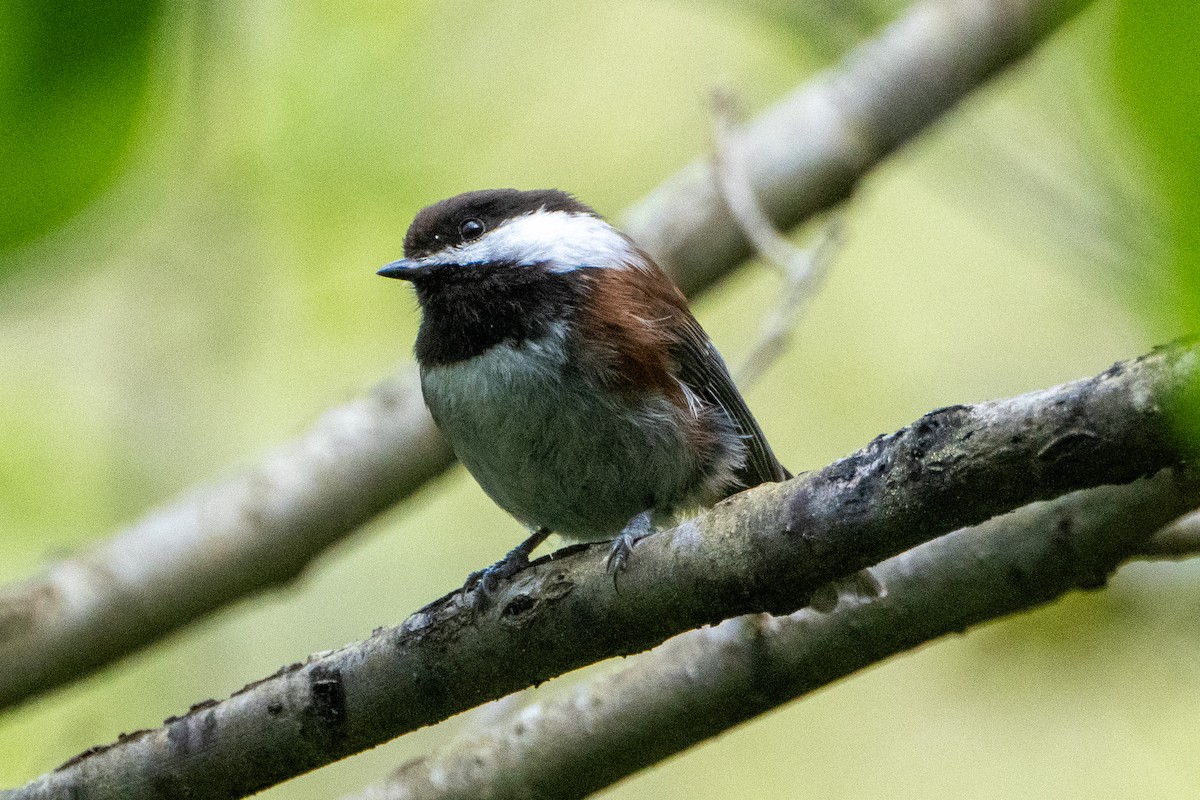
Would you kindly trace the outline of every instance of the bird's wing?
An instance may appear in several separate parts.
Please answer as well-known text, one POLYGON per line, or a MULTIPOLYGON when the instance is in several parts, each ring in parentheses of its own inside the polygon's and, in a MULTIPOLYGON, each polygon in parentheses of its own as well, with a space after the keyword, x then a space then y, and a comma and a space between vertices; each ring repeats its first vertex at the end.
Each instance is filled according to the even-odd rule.
POLYGON ((723 410, 747 446, 747 462, 734 473, 743 488, 792 477, 776 458, 735 384, 724 361, 688 308, 686 298, 647 254, 634 248, 640 257, 625 270, 596 270, 585 273, 591 292, 590 302, 582 307, 579 329, 582 341, 597 350, 589 361, 603 366, 602 376, 618 385, 650 387, 671 395, 681 384, 705 402, 723 410))
POLYGON ((688 311, 688 324, 682 328, 682 334, 672 351, 679 364, 679 379, 702 398, 717 405, 725 411, 739 434, 747 442, 747 461, 736 473, 738 480, 747 488, 766 482, 778 482, 792 477, 775 456, 758 424, 737 388, 723 359, 702 328, 688 311))

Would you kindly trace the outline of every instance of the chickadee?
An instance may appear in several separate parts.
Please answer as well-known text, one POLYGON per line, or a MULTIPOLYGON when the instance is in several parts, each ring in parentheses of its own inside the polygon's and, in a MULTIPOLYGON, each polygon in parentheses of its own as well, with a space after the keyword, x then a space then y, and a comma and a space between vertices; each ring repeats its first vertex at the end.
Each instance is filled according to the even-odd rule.
POLYGON ((424 398, 435 422, 463 464, 493 500, 532 531, 532 535, 482 575, 484 588, 525 568, 531 551, 552 532, 580 541, 614 540, 607 565, 614 575, 623 568, 637 539, 682 513, 710 505, 747 487, 792 477, 774 455, 715 347, 689 310, 684 295, 646 253, 587 206, 562 191, 498 189, 468 192, 426 207, 417 214, 404 239, 404 257, 378 270, 381 276, 412 281, 423 315, 415 347, 424 398))

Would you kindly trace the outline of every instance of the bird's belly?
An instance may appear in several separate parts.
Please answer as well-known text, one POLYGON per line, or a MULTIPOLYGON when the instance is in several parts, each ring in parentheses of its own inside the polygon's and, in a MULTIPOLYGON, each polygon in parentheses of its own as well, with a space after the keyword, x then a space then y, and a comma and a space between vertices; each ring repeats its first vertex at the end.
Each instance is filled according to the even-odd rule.
POLYGON ((527 342, 520 345, 503 344, 467 361, 430 368, 423 373, 422 385, 431 414, 463 463, 495 503, 529 526, 545 527, 570 538, 589 540, 612 538, 636 515, 646 510, 673 510, 685 504, 694 491, 699 468, 685 439, 678 409, 665 398, 650 395, 639 399, 609 394, 575 380, 564 381, 565 349, 527 342))

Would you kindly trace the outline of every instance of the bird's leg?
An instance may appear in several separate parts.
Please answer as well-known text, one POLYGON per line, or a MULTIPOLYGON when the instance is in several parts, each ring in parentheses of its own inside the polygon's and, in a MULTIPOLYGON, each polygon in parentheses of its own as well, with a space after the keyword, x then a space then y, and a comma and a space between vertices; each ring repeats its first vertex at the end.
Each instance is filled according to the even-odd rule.
POLYGON ((637 541, 652 533, 653 529, 650 510, 646 510, 634 517, 613 541, 607 560, 607 570, 613 578, 615 583, 617 577, 625 568, 634 547, 637 541))
POLYGON ((500 582, 509 579, 529 566, 529 557, 533 550, 543 542, 552 533, 548 528, 543 527, 537 529, 527 538, 514 548, 501 560, 487 568, 471 573, 461 589, 464 594, 477 589, 477 601, 483 601, 497 588, 500 582))

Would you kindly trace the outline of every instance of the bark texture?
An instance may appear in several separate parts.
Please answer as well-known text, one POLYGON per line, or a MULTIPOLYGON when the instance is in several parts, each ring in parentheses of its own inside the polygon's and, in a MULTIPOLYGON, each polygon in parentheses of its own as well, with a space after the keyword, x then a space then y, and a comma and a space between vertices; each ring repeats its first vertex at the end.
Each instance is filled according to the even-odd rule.
POLYGON ((355 796, 359 800, 510 800, 582 798, 767 711, 889 657, 945 635, 1055 600, 1069 590, 1097 588, 1122 561, 1135 556, 1163 525, 1200 504, 1200 480, 1166 470, 1155 477, 1119 487, 1099 487, 1030 506, 921 545, 872 569, 889 590, 883 599, 845 602, 831 615, 804 610, 788 616, 750 615, 676 637, 613 675, 591 680, 558 698, 530 704, 505 721, 469 733, 441 750, 403 765, 386 780, 355 796))
MULTIPOLYGON (((449 595, 413 615, 400 627, 380 630, 369 639, 282 669, 222 702, 202 705, 158 728, 131 734, 112 745, 91 750, 7 798, 227 798, 245 795, 448 716, 601 659, 646 650, 684 631, 745 613, 794 613, 821 586, 939 536, 1039 500, 1105 484, 1124 484, 1187 461, 1192 452, 1175 437, 1169 416, 1196 385, 1200 349, 1191 344, 1168 347, 1113 367, 1098 376, 1010 399, 937 410, 821 470, 736 495, 695 519, 640 541, 617 589, 605 570, 606 547, 574 547, 538 561, 477 610, 472 596, 449 595)), ((1101 584, 1111 565, 1076 584, 1101 584)))

